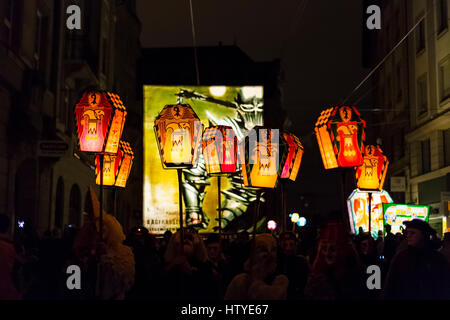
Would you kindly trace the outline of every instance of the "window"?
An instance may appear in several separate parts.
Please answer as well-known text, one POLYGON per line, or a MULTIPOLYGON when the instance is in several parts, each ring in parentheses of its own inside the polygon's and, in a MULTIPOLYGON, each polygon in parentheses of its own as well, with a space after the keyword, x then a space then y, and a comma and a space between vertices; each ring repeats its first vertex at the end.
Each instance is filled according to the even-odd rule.
POLYGON ((440 96, 440 100, 443 101, 450 97, 450 56, 447 56, 447 57, 444 61, 439 64, 439 80, 440 96))
POLYGON ((444 30, 448 28, 448 17, 447 0, 436 0, 437 18, 438 33, 440 33, 444 30))
POLYGON ((402 81, 401 66, 399 62, 396 66, 396 89, 395 87, 396 93, 396 101, 399 102, 402 100, 402 81))
POLYGON ((446 166, 450 166, 450 129, 448 129, 443 132, 444 137, 443 141, 444 149, 444 165, 446 166))
POLYGON ((417 98, 418 116, 421 116, 427 113, 428 109, 427 104, 428 104, 427 87, 427 76, 426 74, 422 76, 417 80, 417 98))
POLYGON ((421 21, 419 24, 416 28, 416 36, 415 34, 416 40, 416 53, 421 53, 425 48, 425 20, 423 17, 421 21))
POLYGON ((430 147, 430 141, 428 138, 427 140, 421 141, 421 150, 422 168, 422 172, 420 173, 424 174, 431 171, 431 166, 430 147))

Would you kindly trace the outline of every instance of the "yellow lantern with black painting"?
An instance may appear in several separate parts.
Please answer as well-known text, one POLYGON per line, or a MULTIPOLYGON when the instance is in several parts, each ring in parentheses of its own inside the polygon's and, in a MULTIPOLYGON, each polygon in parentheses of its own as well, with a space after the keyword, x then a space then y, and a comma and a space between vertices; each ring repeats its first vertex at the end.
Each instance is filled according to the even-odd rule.
POLYGON ((202 135, 203 126, 199 118, 189 104, 176 104, 174 105, 166 105, 155 120, 155 124, 154 128, 159 151, 161 159, 164 169, 173 168, 187 168, 195 166, 202 135))
POLYGON ((240 144, 240 158, 244 185, 248 187, 275 188, 277 184, 278 177, 281 173, 282 168, 280 165, 280 156, 286 153, 286 143, 280 143, 279 130, 267 128, 261 126, 257 126, 251 130, 240 144))
MULTIPOLYGON (((134 156, 133 152, 129 143, 124 141, 120 141, 118 150, 117 154, 105 154, 103 157, 103 184, 107 186, 125 187, 130 173, 133 162, 134 156)), ((100 157, 98 154, 96 157, 96 183, 100 185, 100 169, 100 157)))
POLYGON ((382 190, 387 172, 387 170, 389 163, 386 156, 383 153, 380 146, 369 145, 365 147, 363 159, 363 164, 356 168, 356 172, 357 188, 364 190, 382 190))
POLYGON ((106 153, 113 154, 117 153, 119 143, 123 130, 127 112, 123 103, 118 95, 105 91, 92 91, 84 93, 75 108, 75 115, 77 131, 78 143, 80 151, 96 153, 106 153))

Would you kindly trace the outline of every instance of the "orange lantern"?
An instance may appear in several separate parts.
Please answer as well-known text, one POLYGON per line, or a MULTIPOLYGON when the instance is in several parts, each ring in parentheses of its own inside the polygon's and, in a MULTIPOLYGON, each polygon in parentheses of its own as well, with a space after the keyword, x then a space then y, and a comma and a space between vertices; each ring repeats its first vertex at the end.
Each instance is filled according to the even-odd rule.
POLYGON ((194 166, 196 162, 198 149, 200 145, 203 126, 200 120, 191 107, 187 104, 177 104, 175 105, 166 105, 155 120, 155 133, 162 163, 164 168, 186 168, 194 166))
MULTIPOLYGON (((103 159, 103 184, 108 186, 125 187, 128 178, 130 173, 134 157, 133 152, 128 142, 120 141, 119 148, 117 154, 105 154, 103 159)), ((98 154, 96 157, 96 183, 100 185, 100 157, 98 154)))
POLYGON ((364 120, 361 119, 360 114, 355 107, 344 106, 340 107, 336 106, 323 111, 317 121, 315 127, 315 131, 325 169, 331 169, 339 167, 349 167, 360 166, 363 160, 362 155, 364 151, 364 146, 365 134, 364 129, 366 125, 364 120))
POLYGON ((300 141, 294 134, 290 133, 283 133, 283 138, 287 144, 288 152, 286 153, 286 157, 282 163, 282 168, 283 168, 280 178, 288 178, 291 180, 295 181, 298 174, 299 168, 301 163, 302 157, 304 150, 302 145, 300 141))
POLYGON ((118 95, 104 91, 92 91, 90 92, 85 92, 77 105, 75 109, 75 115, 77 124, 78 140, 80 150, 85 152, 104 153, 109 153, 113 154, 117 153, 120 138, 122 134, 126 116, 126 109, 118 95))
POLYGON ((205 160, 206 169, 208 174, 213 174, 234 173, 237 169, 237 138, 232 128, 228 126, 214 126, 206 129, 203 134, 202 141, 203 156, 205 160))
POLYGON ((257 126, 250 131, 240 145, 240 156, 244 185, 251 187, 276 188, 278 176, 282 169, 279 162, 280 154, 286 153, 286 144, 280 142, 278 129, 273 129, 257 126))
POLYGON ((384 183, 386 175, 389 162, 379 146, 369 145, 365 147, 364 160, 362 165, 356 168, 356 172, 357 186, 359 189, 370 190, 382 190, 384 183))

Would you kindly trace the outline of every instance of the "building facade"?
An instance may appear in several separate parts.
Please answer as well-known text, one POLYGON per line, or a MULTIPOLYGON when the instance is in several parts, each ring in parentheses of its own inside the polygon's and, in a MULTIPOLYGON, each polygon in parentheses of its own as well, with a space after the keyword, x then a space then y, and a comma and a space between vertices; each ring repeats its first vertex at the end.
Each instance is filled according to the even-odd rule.
POLYGON ((105 191, 106 211, 128 212, 121 217, 124 228, 139 221, 139 215, 140 205, 136 190, 139 178, 140 154, 138 132, 141 127, 134 125, 142 110, 136 90, 135 66, 140 53, 139 37, 140 25, 135 13, 135 1, 86 0, 72 1, 48 0, 7 0, 0 2, 0 93, 1 101, 0 130, 0 210, 10 215, 14 224, 20 219, 40 233, 57 228, 62 229, 69 225, 80 226, 83 222, 83 215, 89 186, 93 186, 98 193, 94 178, 94 158, 77 152, 77 142, 75 130, 74 107, 85 88, 94 87, 117 92, 127 106, 130 123, 126 123, 123 139, 135 143, 136 162, 129 181, 130 190, 105 191), (81 30, 70 30, 66 27, 67 7, 75 4, 81 8, 81 30), (126 37, 120 27, 126 25, 126 37))

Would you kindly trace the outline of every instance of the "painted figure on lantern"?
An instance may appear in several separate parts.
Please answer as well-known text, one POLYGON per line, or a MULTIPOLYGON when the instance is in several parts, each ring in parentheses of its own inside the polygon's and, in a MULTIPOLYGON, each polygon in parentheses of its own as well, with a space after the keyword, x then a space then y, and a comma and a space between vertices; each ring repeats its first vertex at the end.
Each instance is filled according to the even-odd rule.
POLYGON ((334 126, 332 123, 332 127, 336 126, 337 135, 336 139, 335 148, 337 151, 338 158, 338 162, 339 166, 345 167, 352 166, 356 166, 360 164, 362 160, 362 151, 358 145, 358 137, 357 132, 358 128, 355 122, 350 122, 352 115, 352 109, 349 107, 341 107, 339 110, 339 115, 342 122, 337 122, 334 126))
POLYGON ((383 188, 384 180, 386 175, 388 164, 387 158, 383 154, 379 146, 368 145, 365 149, 363 164, 362 166, 357 167, 356 171, 357 187, 361 189, 377 190, 381 190, 383 188))

